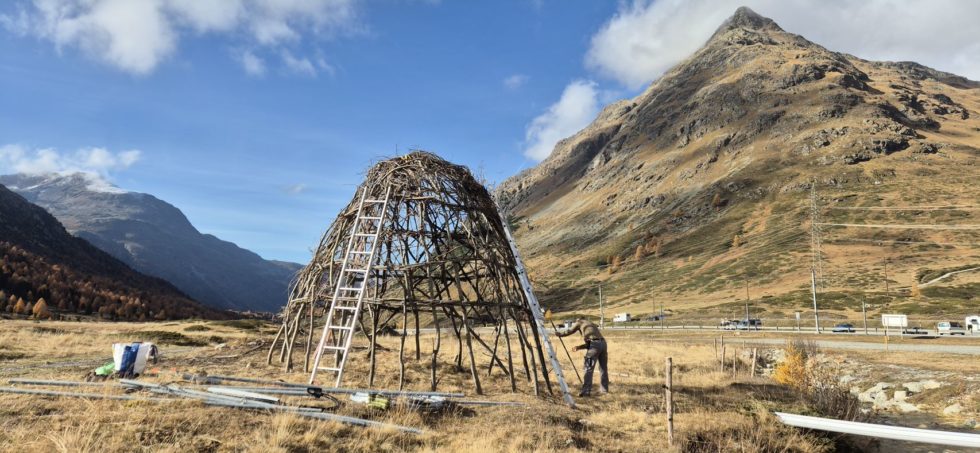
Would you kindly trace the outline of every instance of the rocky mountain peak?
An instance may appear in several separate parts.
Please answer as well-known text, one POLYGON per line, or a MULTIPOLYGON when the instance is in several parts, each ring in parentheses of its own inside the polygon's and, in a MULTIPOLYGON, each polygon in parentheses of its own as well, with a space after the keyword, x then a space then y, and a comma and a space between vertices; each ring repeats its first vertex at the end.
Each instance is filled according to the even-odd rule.
POLYGON ((781 32, 784 30, 771 19, 761 15, 747 7, 743 6, 737 9, 734 14, 727 19, 720 25, 711 38, 711 40, 730 31, 739 29, 760 32, 781 32))

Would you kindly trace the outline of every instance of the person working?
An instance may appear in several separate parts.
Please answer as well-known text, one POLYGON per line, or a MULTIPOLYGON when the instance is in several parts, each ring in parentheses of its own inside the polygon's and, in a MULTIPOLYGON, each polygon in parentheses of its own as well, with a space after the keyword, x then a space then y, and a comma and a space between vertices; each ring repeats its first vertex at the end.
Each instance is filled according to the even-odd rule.
POLYGON ((577 350, 586 349, 584 364, 584 373, 582 389, 579 395, 581 397, 590 396, 592 387, 593 373, 597 361, 600 368, 600 392, 608 393, 609 386, 607 345, 598 327, 594 324, 582 318, 578 318, 574 324, 556 333, 559 337, 564 337, 580 331, 586 343, 573 348, 577 350))

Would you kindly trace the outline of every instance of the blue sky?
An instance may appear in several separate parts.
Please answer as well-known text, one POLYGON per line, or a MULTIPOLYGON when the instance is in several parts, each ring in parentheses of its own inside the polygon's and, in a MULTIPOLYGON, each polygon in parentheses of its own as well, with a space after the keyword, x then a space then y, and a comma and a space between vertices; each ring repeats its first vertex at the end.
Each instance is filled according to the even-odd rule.
MULTIPOLYGON (((932 10, 894 11, 889 2, 868 2, 880 7, 852 8, 842 1, 638 1, 634 2, 531 0, 494 1, 298 0, 15 0, 0 4, 0 172, 91 170, 125 189, 153 194, 179 207, 200 230, 234 242, 267 258, 306 262, 322 231, 351 197, 364 169, 374 160, 416 147, 434 151, 497 182, 546 157, 555 141, 587 125, 604 102, 635 95, 670 66, 697 48, 736 6, 744 2, 788 28, 829 46, 870 58, 911 59, 980 79, 980 51, 973 23, 960 34, 948 21, 980 17, 957 10, 945 17, 932 10), (862 20, 889 14, 915 25, 917 33, 867 31, 862 20), (912 38, 932 31, 941 38, 916 45, 912 38), (840 18, 859 14, 850 26, 840 18), (809 8, 825 12, 815 18, 809 8)), ((952 2, 954 6, 975 9, 978 2, 952 2)))

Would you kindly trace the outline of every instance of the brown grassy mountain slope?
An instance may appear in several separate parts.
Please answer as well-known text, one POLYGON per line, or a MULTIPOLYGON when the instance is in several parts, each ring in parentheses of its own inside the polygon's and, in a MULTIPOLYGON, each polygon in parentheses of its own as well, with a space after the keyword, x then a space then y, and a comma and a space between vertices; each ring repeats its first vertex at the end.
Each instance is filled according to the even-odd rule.
POLYGON ((632 306, 632 312, 652 312, 651 294, 678 310, 715 306, 722 312, 744 296, 746 280, 754 299, 769 295, 765 308, 773 313, 805 306, 810 276, 810 188, 815 187, 818 223, 889 225, 875 228, 822 225, 822 289, 830 309, 852 310, 866 294, 876 307, 933 313, 976 307, 976 283, 939 282, 912 299, 911 283, 935 272, 980 262, 978 221, 980 136, 980 83, 909 62, 874 62, 834 52, 781 29, 775 22, 742 7, 692 56, 674 67, 636 98, 609 105, 589 127, 558 144, 551 156, 539 165, 503 182, 496 191, 503 208, 508 210, 529 267, 547 304, 588 311, 595 307, 595 285, 601 281, 612 305, 632 306), (909 224, 959 225, 956 230, 895 228, 909 224), (890 292, 884 292, 886 270, 890 292))
POLYGON ((198 317, 225 319, 233 317, 228 313, 201 306, 165 281, 140 274, 82 239, 71 236, 53 216, 0 184, 0 300, 0 309, 4 314, 21 315, 30 314, 22 307, 15 307, 20 300, 32 304, 43 298, 53 314, 75 314, 92 315, 111 320, 159 320, 198 317))

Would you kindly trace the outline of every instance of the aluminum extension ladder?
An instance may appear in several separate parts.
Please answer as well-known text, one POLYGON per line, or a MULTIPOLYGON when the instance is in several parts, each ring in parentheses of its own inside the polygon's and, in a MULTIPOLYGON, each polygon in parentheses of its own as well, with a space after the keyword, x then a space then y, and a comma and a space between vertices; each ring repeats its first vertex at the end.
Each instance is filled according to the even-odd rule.
POLYGON ((551 365, 561 389, 565 402, 572 408, 576 407, 564 376, 556 354, 548 335, 542 310, 538 301, 532 290, 530 281, 505 217, 501 214, 501 219, 504 231, 516 263, 516 268, 522 289, 529 304, 537 327, 538 334, 544 343, 551 365))
POLYGON ((316 350, 314 362, 309 384, 313 385, 319 371, 334 372, 336 376, 335 386, 340 386, 355 329, 356 323, 359 318, 374 259, 379 246, 378 242, 392 188, 387 186, 383 199, 368 199, 369 186, 365 185, 362 189, 356 216, 350 231, 350 235, 320 341, 316 350), (335 353, 334 365, 321 367, 320 363, 325 353, 335 353))

